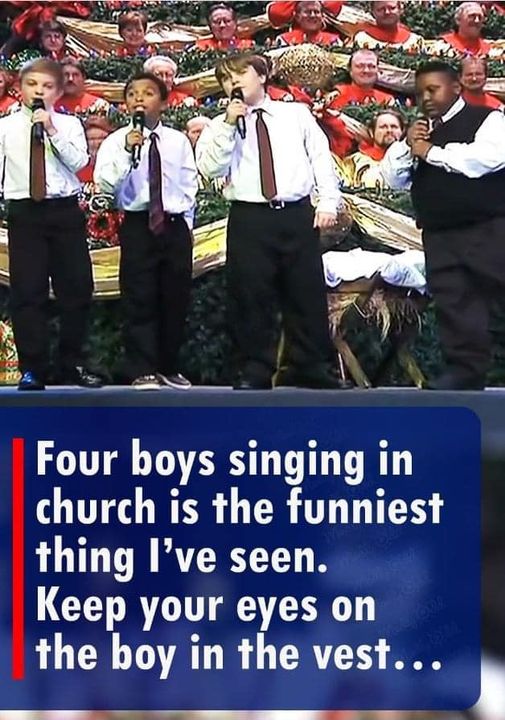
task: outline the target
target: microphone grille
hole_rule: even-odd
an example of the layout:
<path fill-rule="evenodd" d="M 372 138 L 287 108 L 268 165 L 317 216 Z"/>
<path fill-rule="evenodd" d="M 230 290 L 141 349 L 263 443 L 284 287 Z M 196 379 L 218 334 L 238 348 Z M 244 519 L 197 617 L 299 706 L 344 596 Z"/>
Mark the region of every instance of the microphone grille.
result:
<path fill-rule="evenodd" d="M 235 99 L 244 100 L 244 97 L 242 89 L 238 88 L 234 88 L 231 93 L 231 99 Z"/>

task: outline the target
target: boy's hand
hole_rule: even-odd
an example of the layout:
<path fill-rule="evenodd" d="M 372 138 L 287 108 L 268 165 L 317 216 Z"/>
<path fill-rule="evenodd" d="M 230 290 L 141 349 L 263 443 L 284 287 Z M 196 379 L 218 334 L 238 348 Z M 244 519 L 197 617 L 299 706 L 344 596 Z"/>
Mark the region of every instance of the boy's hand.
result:
<path fill-rule="evenodd" d="M 32 123 L 42 123 L 46 131 L 49 136 L 56 134 L 56 129 L 52 123 L 50 114 L 47 110 L 43 109 L 37 109 L 32 115 Z"/>
<path fill-rule="evenodd" d="M 125 144 L 126 149 L 128 152 L 132 152 L 134 146 L 143 145 L 145 139 L 142 132 L 138 130 L 132 130 L 126 135 Z"/>
<path fill-rule="evenodd" d="M 336 214 L 332 213 L 322 212 L 316 211 L 314 218 L 314 228 L 318 228 L 322 230 L 331 228 L 336 225 L 337 219 Z"/>
<path fill-rule="evenodd" d="M 247 112 L 247 106 L 242 100 L 238 99 L 234 99 L 230 101 L 227 107 L 226 114 L 226 123 L 231 125 L 236 126 L 237 122 L 237 118 L 241 116 L 245 116 Z"/>
<path fill-rule="evenodd" d="M 410 126 L 406 135 L 407 143 L 411 148 L 417 141 L 428 141 L 430 136 L 428 121 L 424 119 L 418 119 Z"/>

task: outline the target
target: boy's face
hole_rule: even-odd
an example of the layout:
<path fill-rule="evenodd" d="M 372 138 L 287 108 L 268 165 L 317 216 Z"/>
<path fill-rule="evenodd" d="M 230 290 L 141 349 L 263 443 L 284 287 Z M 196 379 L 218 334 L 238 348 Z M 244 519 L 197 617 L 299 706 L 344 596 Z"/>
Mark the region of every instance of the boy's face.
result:
<path fill-rule="evenodd" d="M 132 114 L 138 111 L 143 111 L 148 118 L 157 119 L 160 115 L 165 106 L 165 102 L 161 98 L 159 89 L 155 83 L 147 78 L 140 80 L 136 80 L 130 84 L 126 94 L 126 105 L 129 113 Z"/>
<path fill-rule="evenodd" d="M 264 97 L 266 77 L 265 75 L 259 75 L 253 66 L 248 66 L 245 70 L 240 72 L 232 70 L 228 76 L 223 79 L 222 84 L 223 90 L 229 98 L 233 90 L 237 88 L 241 89 L 243 94 L 245 103 L 250 105 L 254 105 Z"/>
<path fill-rule="evenodd" d="M 51 107 L 62 94 L 62 88 L 60 88 L 55 77 L 50 74 L 42 72 L 28 72 L 23 77 L 21 81 L 21 92 L 23 103 L 30 107 L 35 99 L 39 98 L 43 100 L 46 108 Z"/>

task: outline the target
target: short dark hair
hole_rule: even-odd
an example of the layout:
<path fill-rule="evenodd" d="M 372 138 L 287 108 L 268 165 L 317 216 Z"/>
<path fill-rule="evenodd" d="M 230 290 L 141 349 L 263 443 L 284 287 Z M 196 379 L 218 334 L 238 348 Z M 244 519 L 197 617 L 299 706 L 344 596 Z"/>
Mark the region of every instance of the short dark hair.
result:
<path fill-rule="evenodd" d="M 237 54 L 228 56 L 217 63 L 215 70 L 215 75 L 221 87 L 224 79 L 232 72 L 244 72 L 249 67 L 253 67 L 258 74 L 266 76 L 268 83 L 271 67 L 271 63 L 269 58 L 260 55 L 248 53 L 250 54 Z"/>
<path fill-rule="evenodd" d="M 152 82 L 158 88 L 161 100 L 165 102 L 168 98 L 168 91 L 165 84 L 162 80 L 152 73 L 148 72 L 139 72 L 129 78 L 125 85 L 124 90 L 124 97 L 125 101 L 129 89 L 132 84 L 137 81 L 144 80 L 148 80 Z"/>
<path fill-rule="evenodd" d="M 66 56 L 59 62 L 63 69 L 66 66 L 71 66 L 77 69 L 85 79 L 87 77 L 85 69 L 83 63 L 76 58 L 72 56 Z"/>
<path fill-rule="evenodd" d="M 415 77 L 416 81 L 421 76 L 433 73 L 445 74 L 451 81 L 458 82 L 459 80 L 457 70 L 452 66 L 445 62 L 437 60 L 425 62 L 419 65 L 415 72 Z"/>
<path fill-rule="evenodd" d="M 212 3 L 209 8 L 207 12 L 207 18 L 209 22 L 214 11 L 221 9 L 227 10 L 231 12 L 232 16 L 235 21 L 237 20 L 237 14 L 235 9 L 233 6 L 223 2 L 219 2 L 217 3 Z"/>

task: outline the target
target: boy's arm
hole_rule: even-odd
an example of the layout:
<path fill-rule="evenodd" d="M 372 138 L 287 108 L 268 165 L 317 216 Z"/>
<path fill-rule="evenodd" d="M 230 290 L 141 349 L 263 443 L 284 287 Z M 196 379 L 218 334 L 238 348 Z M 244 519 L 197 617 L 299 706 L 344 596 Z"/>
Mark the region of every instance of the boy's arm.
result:
<path fill-rule="evenodd" d="M 96 160 L 94 172 L 94 182 L 102 192 L 114 194 L 119 186 L 127 176 L 131 169 L 131 154 L 125 149 L 125 139 L 121 133 L 114 133 L 105 139 L 98 150 Z"/>
<path fill-rule="evenodd" d="M 414 158 L 408 145 L 405 139 L 393 143 L 388 149 L 384 157 L 380 163 L 380 171 L 387 187 L 397 190 L 405 190 L 410 188 L 414 163 Z"/>
<path fill-rule="evenodd" d="M 181 189 L 191 200 L 191 209 L 184 213 L 185 219 L 191 231 L 192 227 L 193 229 L 196 206 L 196 197 L 198 190 L 198 176 L 193 149 L 188 139 L 183 135 L 183 142 L 181 158 Z"/>
<path fill-rule="evenodd" d="M 84 168 L 89 162 L 89 158 L 87 142 L 83 125 L 78 119 L 65 116 L 68 121 L 73 121 L 55 128 L 57 131 L 49 136 L 50 142 L 59 160 L 69 169 L 75 173 Z"/>
<path fill-rule="evenodd" d="M 212 121 L 211 125 L 204 129 L 198 141 L 196 148 L 196 161 L 198 169 L 204 177 L 211 179 L 226 176 L 230 170 L 232 157 L 236 141 L 236 127 L 225 122 L 224 116 Z"/>
<path fill-rule="evenodd" d="M 299 110 L 302 119 L 305 141 L 305 147 L 312 167 L 319 199 L 317 209 L 318 213 L 336 214 L 342 203 L 342 196 L 339 188 L 339 184 L 327 138 L 311 114 L 308 108 L 300 106 Z"/>

